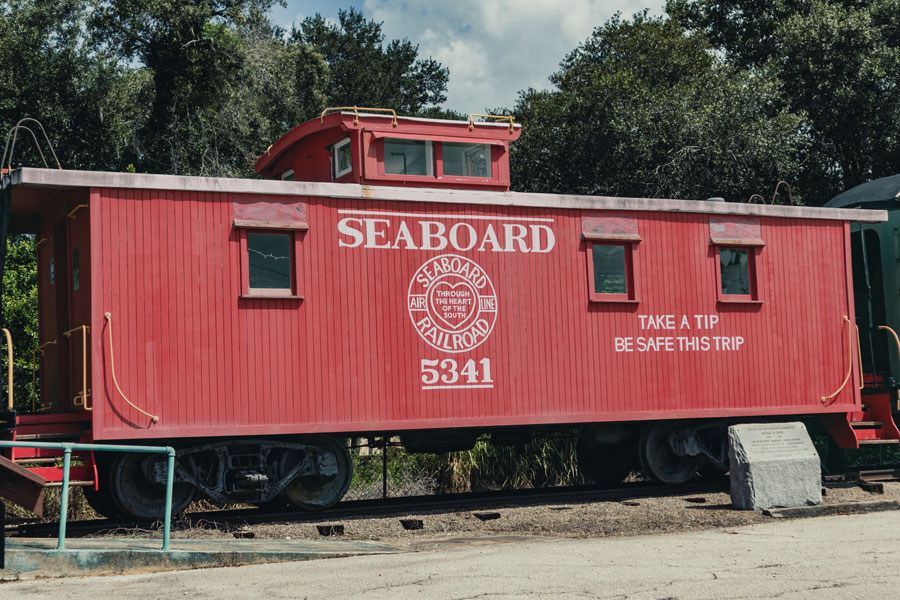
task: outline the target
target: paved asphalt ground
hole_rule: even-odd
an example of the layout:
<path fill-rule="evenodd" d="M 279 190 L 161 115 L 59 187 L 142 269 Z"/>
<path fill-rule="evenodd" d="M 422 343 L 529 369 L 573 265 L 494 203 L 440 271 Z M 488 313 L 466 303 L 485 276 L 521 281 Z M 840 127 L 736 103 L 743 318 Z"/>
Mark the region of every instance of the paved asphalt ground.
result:
<path fill-rule="evenodd" d="M 186 598 L 197 600 L 310 598 L 315 599 L 415 599 L 622 598 L 672 599 L 703 598 L 719 600 L 728 598 L 831 599 L 898 597 L 900 586 L 900 511 L 780 521 L 738 528 L 648 536 L 586 539 L 535 538 L 481 538 L 419 543 L 417 552 L 317 560 L 313 561 L 153 574 L 0 583 L 0 599 L 32 600 L 37 598 L 98 600 L 104 598 L 154 600 Z"/>

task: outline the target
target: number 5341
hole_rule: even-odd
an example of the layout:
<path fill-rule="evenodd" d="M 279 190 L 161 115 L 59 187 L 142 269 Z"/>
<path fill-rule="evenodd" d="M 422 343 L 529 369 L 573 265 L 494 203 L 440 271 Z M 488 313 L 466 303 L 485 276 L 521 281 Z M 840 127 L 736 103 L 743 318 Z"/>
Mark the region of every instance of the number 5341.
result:
<path fill-rule="evenodd" d="M 423 385 L 435 385 L 439 383 L 450 385 L 458 383 L 463 384 L 486 384 L 493 383 L 491 376 L 491 366 L 489 358 L 484 358 L 477 362 L 473 359 L 467 360 L 460 370 L 457 360 L 449 358 L 443 359 L 421 359 L 421 380 Z"/>

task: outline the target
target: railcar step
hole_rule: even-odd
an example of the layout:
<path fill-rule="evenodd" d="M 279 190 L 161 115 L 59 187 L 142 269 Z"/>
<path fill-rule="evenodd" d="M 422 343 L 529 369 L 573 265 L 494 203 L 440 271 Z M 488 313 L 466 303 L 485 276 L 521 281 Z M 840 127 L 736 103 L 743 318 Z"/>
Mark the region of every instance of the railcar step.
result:
<path fill-rule="evenodd" d="M 25 441 L 56 440 L 69 440 L 77 443 L 83 436 L 81 432 L 61 432 L 59 433 L 44 433 L 26 434 L 16 435 L 16 441 Z"/>
<path fill-rule="evenodd" d="M 859 445 L 864 445 L 887 444 L 900 444 L 900 440 L 896 439 L 863 439 L 858 441 Z"/>
<path fill-rule="evenodd" d="M 856 428 L 878 428 L 884 425 L 884 421 L 858 421 L 850 423 L 851 427 Z"/>
<path fill-rule="evenodd" d="M 73 480 L 68 483 L 71 487 L 78 486 L 84 487 L 85 486 L 94 486 L 96 481 L 86 480 Z M 62 482 L 46 482 L 43 487 L 62 487 Z"/>

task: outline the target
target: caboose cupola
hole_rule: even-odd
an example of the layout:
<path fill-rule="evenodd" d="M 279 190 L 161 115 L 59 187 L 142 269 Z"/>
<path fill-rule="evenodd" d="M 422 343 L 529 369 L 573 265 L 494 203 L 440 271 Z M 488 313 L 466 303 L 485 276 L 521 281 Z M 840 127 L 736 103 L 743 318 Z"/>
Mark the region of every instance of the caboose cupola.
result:
<path fill-rule="evenodd" d="M 469 121 L 460 121 L 404 117 L 397 117 L 393 110 L 351 108 L 325 109 L 320 116 L 295 128 L 270 147 L 256 165 L 256 172 L 265 178 L 314 182 L 332 182 L 390 186 L 404 186 L 509 191 L 509 144 L 520 136 L 521 126 L 513 123 L 512 117 L 490 117 L 491 121 L 475 121 L 472 114 Z"/>

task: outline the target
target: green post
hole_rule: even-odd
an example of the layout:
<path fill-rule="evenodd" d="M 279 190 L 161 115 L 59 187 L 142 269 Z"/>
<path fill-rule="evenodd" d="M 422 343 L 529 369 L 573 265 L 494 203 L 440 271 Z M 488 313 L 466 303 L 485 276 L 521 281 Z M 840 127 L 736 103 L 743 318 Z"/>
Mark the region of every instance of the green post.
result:
<path fill-rule="evenodd" d="M 65 542 L 68 502 L 71 455 L 72 447 L 68 444 L 64 444 L 63 479 L 61 493 L 61 501 L 59 525 L 58 542 L 57 551 L 65 551 Z"/>
<path fill-rule="evenodd" d="M 173 448 L 168 448 L 167 476 L 165 510 L 164 525 L 163 542 L 162 551 L 169 551 L 169 542 L 171 522 L 171 515 L 172 501 L 174 482 L 175 456 L 175 452 Z"/>

